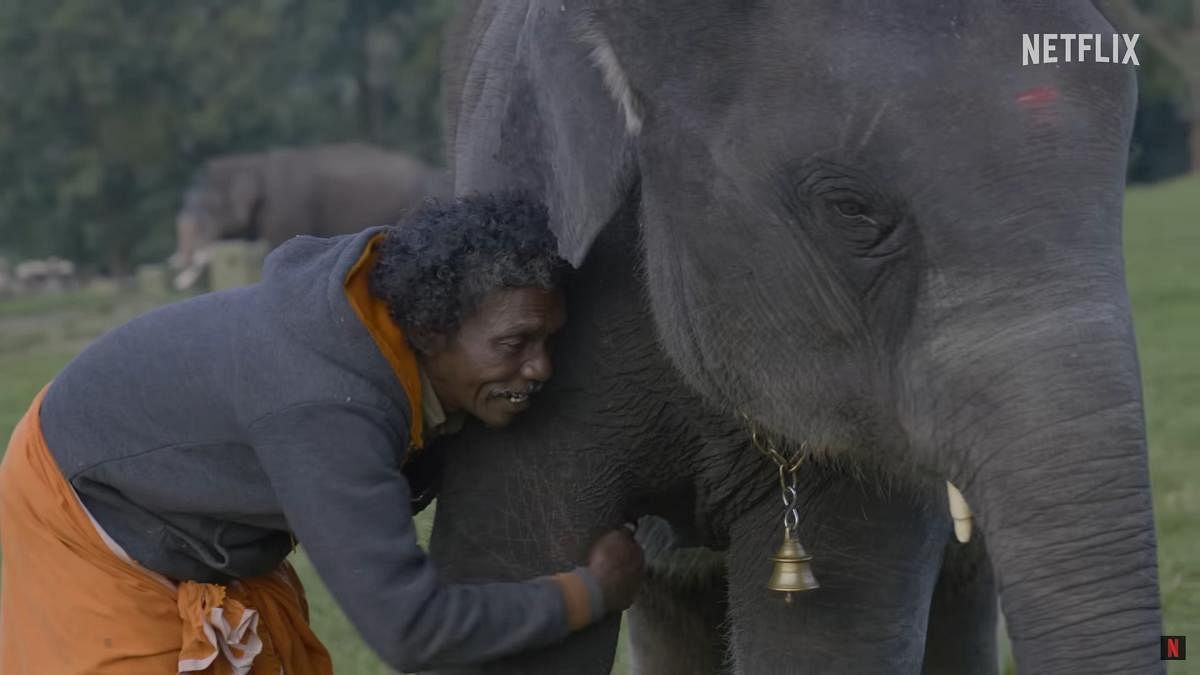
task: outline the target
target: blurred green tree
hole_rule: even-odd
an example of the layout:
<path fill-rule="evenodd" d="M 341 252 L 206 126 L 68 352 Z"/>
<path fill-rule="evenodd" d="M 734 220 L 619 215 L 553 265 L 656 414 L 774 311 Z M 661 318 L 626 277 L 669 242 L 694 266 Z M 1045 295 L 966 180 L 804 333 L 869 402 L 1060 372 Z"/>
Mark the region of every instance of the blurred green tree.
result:
<path fill-rule="evenodd" d="M 172 217 L 184 188 L 202 161 L 218 154 L 351 139 L 368 139 L 439 161 L 438 68 L 441 23 L 451 10 L 452 1 L 384 0 L 200 0 L 189 3 L 147 3 L 130 0 L 8 0 L 0 5 L 0 248 L 22 256 L 58 255 L 121 275 L 138 262 L 163 259 L 173 247 Z"/>
<path fill-rule="evenodd" d="M 1120 32 L 1141 34 L 1138 52 L 1143 65 L 1139 72 L 1140 95 L 1139 126 L 1135 132 L 1133 165 L 1131 169 L 1147 173 L 1152 180 L 1173 173 L 1175 166 L 1182 161 L 1184 171 L 1200 172 L 1200 0 L 1104 0 L 1100 7 Z M 1145 161 L 1147 155 L 1152 156 L 1153 162 Z"/>
<path fill-rule="evenodd" d="M 173 247 L 172 218 L 181 194 L 197 167 L 210 156 L 276 147 L 362 138 L 409 151 L 441 164 L 438 65 L 443 26 L 453 9 L 453 0 L 207 0 L 184 3 L 147 3 L 130 0 L 7 0 L 0 4 L 0 250 L 19 256 L 61 255 L 89 267 L 122 273 L 138 262 L 163 259 Z M 1131 180 L 1156 180 L 1188 168 L 1187 131 L 1200 126 L 1200 0 L 1110 0 L 1105 8 L 1120 30 L 1143 33 L 1140 104 L 1130 168 Z M 1200 131 L 1191 132 L 1191 166 L 1200 166 Z"/>
<path fill-rule="evenodd" d="M 405 0 L 352 0 L 352 6 L 362 6 L 355 16 L 361 18 L 351 39 L 362 44 L 361 79 L 362 90 L 361 125 L 370 139 L 407 148 L 429 161 L 442 164 L 440 107 L 438 103 L 440 92 L 440 59 L 444 26 L 453 13 L 453 1 Z"/>

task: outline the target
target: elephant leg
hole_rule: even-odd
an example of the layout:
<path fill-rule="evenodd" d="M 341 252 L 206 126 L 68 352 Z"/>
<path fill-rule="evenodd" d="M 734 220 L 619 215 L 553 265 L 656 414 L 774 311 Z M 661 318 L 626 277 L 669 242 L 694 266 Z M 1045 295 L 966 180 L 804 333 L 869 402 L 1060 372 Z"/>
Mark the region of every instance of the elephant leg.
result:
<path fill-rule="evenodd" d="M 729 672 L 727 665 L 727 643 L 725 633 L 728 593 L 724 554 L 704 548 L 675 548 L 668 524 L 660 519 L 648 517 L 639 521 L 637 538 L 646 553 L 647 575 L 636 602 L 625 614 L 632 675 L 722 675 Z"/>
<path fill-rule="evenodd" d="M 731 532 L 730 566 L 731 646 L 735 674 L 766 675 L 801 673 L 808 675 L 917 675 L 921 668 L 930 602 L 938 576 L 950 520 L 933 501 L 941 496 L 945 486 L 906 486 L 897 480 L 887 487 L 878 479 L 855 480 L 834 469 L 809 462 L 801 473 L 799 488 L 800 522 L 797 533 L 803 546 L 813 557 L 811 566 L 820 588 L 794 594 L 789 604 L 780 593 L 767 588 L 773 565 L 771 558 L 783 541 L 777 477 L 763 473 L 764 498 L 738 519 Z"/>
<path fill-rule="evenodd" d="M 947 547 L 942 568 L 931 603 L 922 675 L 996 675 L 999 669 L 997 634 L 998 604 L 993 575 L 981 532 L 975 531 L 970 542 L 963 545 L 953 540 Z"/>

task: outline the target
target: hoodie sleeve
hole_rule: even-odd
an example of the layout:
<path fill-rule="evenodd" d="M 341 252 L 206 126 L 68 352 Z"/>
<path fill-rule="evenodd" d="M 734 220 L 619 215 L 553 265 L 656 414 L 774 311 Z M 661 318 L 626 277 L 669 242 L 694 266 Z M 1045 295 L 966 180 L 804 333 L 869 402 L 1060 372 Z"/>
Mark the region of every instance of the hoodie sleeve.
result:
<path fill-rule="evenodd" d="M 406 673 L 441 666 L 474 664 L 551 643 L 600 618 L 604 610 L 598 583 L 586 568 L 526 582 L 459 585 L 442 583 L 426 553 L 419 547 L 410 509 L 410 489 L 399 467 L 399 457 L 409 441 L 392 431 L 381 412 L 366 406 L 321 403 L 293 407 L 259 420 L 251 426 L 252 443 L 293 532 L 340 606 L 370 647 L 391 667 Z"/>

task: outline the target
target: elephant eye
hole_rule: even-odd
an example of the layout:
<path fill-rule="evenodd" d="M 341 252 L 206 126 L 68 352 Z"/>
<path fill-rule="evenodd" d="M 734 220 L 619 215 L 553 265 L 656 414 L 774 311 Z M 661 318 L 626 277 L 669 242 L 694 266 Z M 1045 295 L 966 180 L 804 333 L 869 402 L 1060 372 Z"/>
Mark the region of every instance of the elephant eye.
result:
<path fill-rule="evenodd" d="M 861 202 L 854 200 L 844 199 L 833 203 L 834 208 L 840 215 L 846 218 L 859 219 L 863 219 L 874 224 L 874 220 L 866 216 L 866 208 Z"/>
<path fill-rule="evenodd" d="M 838 241 L 844 244 L 851 255 L 866 258 L 886 258 L 904 246 L 903 237 L 892 237 L 902 219 L 900 205 L 875 186 L 869 177 L 854 168 L 819 159 L 809 159 L 781 173 L 796 190 L 798 212 L 817 216 L 816 221 Z"/>
<path fill-rule="evenodd" d="M 844 220 L 844 224 L 838 228 L 842 236 L 846 238 L 856 251 L 863 253 L 872 252 L 885 240 L 894 228 L 887 222 L 886 217 L 878 218 L 867 214 L 871 213 L 866 203 L 856 195 L 851 196 L 839 195 L 826 203 Z"/>

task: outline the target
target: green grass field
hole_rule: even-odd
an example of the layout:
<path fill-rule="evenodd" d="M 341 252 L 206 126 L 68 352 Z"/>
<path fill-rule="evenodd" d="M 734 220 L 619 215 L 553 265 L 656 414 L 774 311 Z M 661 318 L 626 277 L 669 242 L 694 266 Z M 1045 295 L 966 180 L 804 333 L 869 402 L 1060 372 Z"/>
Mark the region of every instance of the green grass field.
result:
<path fill-rule="evenodd" d="M 1200 325 L 1200 228 L 1193 219 L 1200 213 L 1200 176 L 1130 191 L 1127 197 L 1126 228 L 1127 265 L 1144 379 L 1154 495 L 1160 546 L 1160 578 L 1166 614 L 1166 634 L 1189 635 L 1200 642 Z M 0 438 L 6 439 L 35 394 L 89 339 L 163 300 L 138 297 L 85 293 L 62 297 L 0 301 Z M 390 672 L 364 647 L 302 556 L 295 561 L 308 586 L 316 630 L 333 653 L 336 670 L 342 675 L 376 675 Z M 613 674 L 624 675 L 626 668 L 620 661 Z M 1198 672 L 1186 670 L 1180 662 L 1171 673 Z M 419 519 L 428 532 L 428 516 L 424 513 Z"/>

